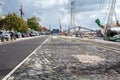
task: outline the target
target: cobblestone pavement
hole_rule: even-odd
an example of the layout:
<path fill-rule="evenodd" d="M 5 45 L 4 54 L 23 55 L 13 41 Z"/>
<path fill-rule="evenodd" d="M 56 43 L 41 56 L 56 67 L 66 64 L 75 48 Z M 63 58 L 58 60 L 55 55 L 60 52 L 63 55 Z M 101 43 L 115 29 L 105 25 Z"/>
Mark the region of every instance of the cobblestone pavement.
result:
<path fill-rule="evenodd" d="M 69 38 L 52 36 L 49 40 L 48 42 L 47 42 L 40 48 L 36 51 L 36 54 L 32 55 L 19 69 L 7 79 L 9 80 L 120 80 L 120 54 L 113 52 L 109 50 L 104 50 L 106 49 L 99 48 L 99 44 L 96 43 L 96 45 L 90 44 L 85 41 L 83 41 L 73 38 Z"/>

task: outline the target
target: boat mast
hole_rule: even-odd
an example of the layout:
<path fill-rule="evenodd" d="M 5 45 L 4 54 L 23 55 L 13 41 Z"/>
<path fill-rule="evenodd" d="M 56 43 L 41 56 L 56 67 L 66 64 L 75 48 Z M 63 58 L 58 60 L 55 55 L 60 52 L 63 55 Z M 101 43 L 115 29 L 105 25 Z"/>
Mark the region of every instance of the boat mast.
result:
<path fill-rule="evenodd" d="M 108 17 L 107 26 L 111 27 L 115 25 L 113 25 L 114 23 L 113 17 L 114 18 L 115 18 L 117 22 L 117 19 L 115 9 L 116 0 L 112 0 L 109 13 Z"/>
<path fill-rule="evenodd" d="M 59 26 L 60 32 L 62 32 L 62 28 L 61 21 L 59 18 Z"/>
<path fill-rule="evenodd" d="M 74 13 L 75 7 L 75 0 L 71 0 L 71 13 L 70 26 L 71 28 L 75 26 L 75 11 Z"/>

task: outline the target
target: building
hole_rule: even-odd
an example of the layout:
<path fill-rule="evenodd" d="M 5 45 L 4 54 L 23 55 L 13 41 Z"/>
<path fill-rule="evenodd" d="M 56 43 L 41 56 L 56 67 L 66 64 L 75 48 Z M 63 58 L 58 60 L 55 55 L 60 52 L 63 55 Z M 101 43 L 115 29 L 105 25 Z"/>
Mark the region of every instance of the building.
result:
<path fill-rule="evenodd" d="M 54 29 L 50 32 L 53 34 L 59 34 L 60 32 L 60 30 L 58 29 Z"/>

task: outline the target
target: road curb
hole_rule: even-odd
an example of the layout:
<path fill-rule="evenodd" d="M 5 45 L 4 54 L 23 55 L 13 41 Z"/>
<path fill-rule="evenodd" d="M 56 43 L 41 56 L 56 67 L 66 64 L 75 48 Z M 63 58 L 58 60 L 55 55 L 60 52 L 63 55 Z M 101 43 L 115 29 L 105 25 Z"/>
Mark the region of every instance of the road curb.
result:
<path fill-rule="evenodd" d="M 25 40 L 32 39 L 40 37 L 44 37 L 42 36 L 38 36 L 36 37 L 30 37 L 22 38 L 14 40 L 4 42 L 0 42 L 0 46 L 1 45 L 12 43 L 21 41 Z"/>

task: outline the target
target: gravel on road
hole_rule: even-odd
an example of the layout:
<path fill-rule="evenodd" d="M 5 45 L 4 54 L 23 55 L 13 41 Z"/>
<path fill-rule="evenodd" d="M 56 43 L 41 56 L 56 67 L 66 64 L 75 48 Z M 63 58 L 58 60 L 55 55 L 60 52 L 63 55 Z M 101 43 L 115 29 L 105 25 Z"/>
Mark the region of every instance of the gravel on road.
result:
<path fill-rule="evenodd" d="M 114 52 L 110 50 L 107 50 L 98 46 L 100 45 L 96 43 L 93 46 L 94 42 L 89 42 L 74 38 L 57 36 L 51 36 L 51 38 L 36 51 L 36 54 L 32 55 L 19 69 L 15 71 L 15 73 L 11 75 L 8 79 L 9 80 L 120 80 L 120 54 Z M 105 44 L 100 44 L 103 45 Z M 93 44 L 90 44 L 91 43 Z"/>

